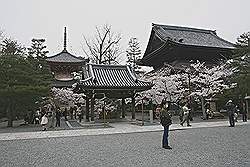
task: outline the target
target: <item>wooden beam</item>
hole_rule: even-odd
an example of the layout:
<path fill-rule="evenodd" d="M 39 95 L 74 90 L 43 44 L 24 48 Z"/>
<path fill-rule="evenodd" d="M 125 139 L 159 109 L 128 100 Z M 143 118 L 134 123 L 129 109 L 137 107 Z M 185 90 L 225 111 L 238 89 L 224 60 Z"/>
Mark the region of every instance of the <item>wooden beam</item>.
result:
<path fill-rule="evenodd" d="M 122 118 L 125 118 L 125 100 L 126 99 L 122 98 Z"/>
<path fill-rule="evenodd" d="M 94 105 L 95 101 L 94 96 L 92 96 L 91 101 L 91 121 L 94 121 Z"/>
<path fill-rule="evenodd" d="M 131 109 L 132 111 L 132 120 L 136 119 L 135 118 L 135 97 L 133 95 L 132 97 Z"/>
<path fill-rule="evenodd" d="M 86 121 L 89 122 L 89 99 L 90 98 L 86 97 Z"/>

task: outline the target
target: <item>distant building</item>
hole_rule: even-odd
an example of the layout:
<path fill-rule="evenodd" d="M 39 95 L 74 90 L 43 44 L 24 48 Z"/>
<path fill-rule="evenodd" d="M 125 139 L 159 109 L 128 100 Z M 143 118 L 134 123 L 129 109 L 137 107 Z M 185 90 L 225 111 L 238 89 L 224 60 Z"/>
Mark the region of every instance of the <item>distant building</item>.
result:
<path fill-rule="evenodd" d="M 88 63 L 88 59 L 84 59 L 83 57 L 78 57 L 68 52 L 66 48 L 66 28 L 65 26 L 64 39 L 64 47 L 63 51 L 57 54 L 47 58 L 46 60 L 51 69 L 52 72 L 54 76 L 54 80 L 52 84 L 53 87 L 72 87 L 72 85 L 76 82 L 74 79 L 74 73 L 81 72 L 82 72 L 83 68 L 86 63 Z"/>
<path fill-rule="evenodd" d="M 147 47 L 143 57 L 138 63 L 138 64 L 146 66 L 151 66 L 155 69 L 162 67 L 165 63 L 170 64 L 174 66 L 179 64 L 188 63 L 192 60 L 198 60 L 202 62 L 206 62 L 208 65 L 212 65 L 217 64 L 220 60 L 224 60 L 229 58 L 232 54 L 232 52 L 235 48 L 233 44 L 217 36 L 216 31 L 202 29 L 183 27 L 153 24 L 152 23 L 152 28 L 151 33 Z"/>

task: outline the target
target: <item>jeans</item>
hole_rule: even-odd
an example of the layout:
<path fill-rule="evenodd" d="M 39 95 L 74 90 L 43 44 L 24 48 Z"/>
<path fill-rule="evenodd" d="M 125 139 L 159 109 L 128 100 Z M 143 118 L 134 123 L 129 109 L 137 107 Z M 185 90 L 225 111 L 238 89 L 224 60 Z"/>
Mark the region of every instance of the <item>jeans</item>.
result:
<path fill-rule="evenodd" d="M 190 126 L 189 119 L 189 115 L 187 114 L 188 115 L 184 115 L 184 118 L 182 122 L 180 123 L 183 124 L 184 124 L 186 120 L 188 126 L 189 124 Z"/>
<path fill-rule="evenodd" d="M 162 145 L 163 147 L 168 146 L 168 136 L 169 130 L 169 126 L 164 126 L 164 130 L 163 134 Z"/>
<path fill-rule="evenodd" d="M 229 114 L 229 122 L 231 127 L 234 127 L 235 126 L 234 115 L 233 114 Z"/>
<path fill-rule="evenodd" d="M 242 113 L 242 116 L 243 122 L 247 122 L 247 113 Z"/>

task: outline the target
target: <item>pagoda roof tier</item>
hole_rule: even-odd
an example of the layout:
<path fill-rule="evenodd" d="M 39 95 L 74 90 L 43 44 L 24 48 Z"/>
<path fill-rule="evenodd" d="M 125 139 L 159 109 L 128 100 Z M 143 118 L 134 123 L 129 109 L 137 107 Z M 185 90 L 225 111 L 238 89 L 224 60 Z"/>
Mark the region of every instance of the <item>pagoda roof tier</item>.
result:
<path fill-rule="evenodd" d="M 68 52 L 66 51 L 68 50 L 63 50 L 63 51 L 53 56 L 47 58 L 46 61 L 49 63 L 84 63 L 86 60 L 84 58 L 75 56 L 71 54 Z"/>
<path fill-rule="evenodd" d="M 149 89 L 153 86 L 151 82 L 148 82 L 137 79 L 132 72 L 129 66 L 123 65 L 106 65 L 88 64 L 87 69 L 88 69 L 87 78 L 84 80 L 80 80 L 80 81 L 77 86 L 79 88 L 82 90 L 134 90 L 141 91 Z"/>

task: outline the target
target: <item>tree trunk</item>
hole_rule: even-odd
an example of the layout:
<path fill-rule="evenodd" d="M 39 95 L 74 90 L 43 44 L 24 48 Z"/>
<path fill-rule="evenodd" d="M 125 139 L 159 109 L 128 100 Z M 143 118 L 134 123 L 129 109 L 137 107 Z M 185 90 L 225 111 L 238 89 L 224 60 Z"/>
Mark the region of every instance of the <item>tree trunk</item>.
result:
<path fill-rule="evenodd" d="M 13 113 L 12 108 L 12 104 L 10 99 L 8 99 L 7 102 L 7 104 L 8 102 L 6 111 L 7 115 L 8 121 L 7 127 L 13 127 L 13 115 L 12 111 Z"/>

